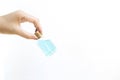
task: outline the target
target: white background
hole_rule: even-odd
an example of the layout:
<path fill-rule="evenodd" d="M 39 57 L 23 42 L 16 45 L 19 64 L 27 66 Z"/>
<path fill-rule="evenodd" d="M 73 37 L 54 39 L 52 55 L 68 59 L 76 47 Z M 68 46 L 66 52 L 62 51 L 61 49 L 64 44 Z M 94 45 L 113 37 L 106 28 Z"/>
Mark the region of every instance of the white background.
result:
<path fill-rule="evenodd" d="M 6 35 L 0 34 L 0 76 L 1 80 L 120 80 L 120 24 L 120 4 L 119 0 L 11 0 L 5 0 L 0 2 L 0 16 L 16 10 L 20 9 L 40 19 L 40 23 L 41 23 L 45 39 L 46 38 L 51 39 L 56 46 L 57 50 L 53 56 L 46 57 L 41 51 L 37 45 L 36 41 L 32 40 L 27 40 L 22 38 L 18 36 L 10 35 Z M 28 23 L 20 25 L 26 29 L 33 32 L 33 25 Z"/>

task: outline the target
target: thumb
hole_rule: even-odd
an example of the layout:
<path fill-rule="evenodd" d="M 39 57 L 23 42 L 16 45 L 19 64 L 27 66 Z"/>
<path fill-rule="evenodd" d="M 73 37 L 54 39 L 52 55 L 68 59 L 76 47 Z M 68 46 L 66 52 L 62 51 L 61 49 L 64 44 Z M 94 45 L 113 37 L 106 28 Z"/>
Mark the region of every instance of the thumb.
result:
<path fill-rule="evenodd" d="M 37 40 L 38 38 L 33 34 L 23 30 L 20 28 L 17 30 L 17 35 L 18 35 L 27 39 L 32 39 Z"/>

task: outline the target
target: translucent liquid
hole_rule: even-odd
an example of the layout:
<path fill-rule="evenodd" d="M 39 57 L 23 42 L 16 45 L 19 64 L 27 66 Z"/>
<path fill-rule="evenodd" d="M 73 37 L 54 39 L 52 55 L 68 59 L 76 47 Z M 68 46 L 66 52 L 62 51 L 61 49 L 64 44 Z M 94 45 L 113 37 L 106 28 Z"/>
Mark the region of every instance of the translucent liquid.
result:
<path fill-rule="evenodd" d="M 38 40 L 38 45 L 46 56 L 50 56 L 54 54 L 53 53 L 57 50 L 56 49 L 55 45 L 50 41 L 52 40 Z"/>

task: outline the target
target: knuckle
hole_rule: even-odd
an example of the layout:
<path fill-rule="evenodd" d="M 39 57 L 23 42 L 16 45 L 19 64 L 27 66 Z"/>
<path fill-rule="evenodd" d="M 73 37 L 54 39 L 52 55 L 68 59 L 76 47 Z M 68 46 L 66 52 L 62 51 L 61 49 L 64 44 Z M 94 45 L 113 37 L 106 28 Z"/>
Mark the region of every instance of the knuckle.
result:
<path fill-rule="evenodd" d="M 19 14 L 24 12 L 22 10 L 19 10 L 15 11 Z"/>
<path fill-rule="evenodd" d="M 20 10 L 18 10 L 15 12 L 17 16 L 21 17 L 24 16 L 24 11 Z"/>

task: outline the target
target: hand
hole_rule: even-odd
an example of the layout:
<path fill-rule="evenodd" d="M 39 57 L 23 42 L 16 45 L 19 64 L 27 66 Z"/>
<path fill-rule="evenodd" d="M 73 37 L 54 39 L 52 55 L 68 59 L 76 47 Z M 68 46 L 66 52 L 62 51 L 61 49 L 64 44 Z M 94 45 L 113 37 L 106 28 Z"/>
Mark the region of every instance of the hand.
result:
<path fill-rule="evenodd" d="M 6 15 L 0 16 L 0 33 L 11 34 L 16 34 L 22 37 L 29 39 L 36 39 L 34 40 L 39 39 L 33 34 L 29 33 L 25 31 L 20 28 L 20 23 L 27 22 L 33 23 L 35 27 L 37 30 L 38 31 L 42 34 L 41 25 L 40 27 L 39 20 L 38 19 L 20 10 L 13 12 Z"/>

